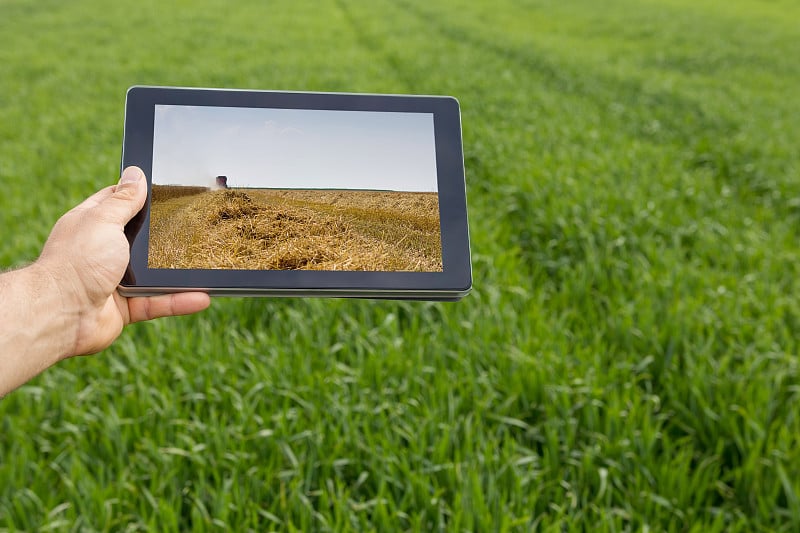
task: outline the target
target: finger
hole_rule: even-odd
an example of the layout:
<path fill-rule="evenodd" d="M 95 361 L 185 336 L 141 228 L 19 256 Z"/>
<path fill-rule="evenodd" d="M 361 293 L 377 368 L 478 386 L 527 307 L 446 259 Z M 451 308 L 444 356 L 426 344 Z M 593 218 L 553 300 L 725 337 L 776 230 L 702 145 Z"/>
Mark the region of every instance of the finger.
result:
<path fill-rule="evenodd" d="M 147 190 L 145 176 L 141 169 L 132 166 L 125 169 L 118 184 L 114 187 L 113 192 L 96 207 L 101 210 L 104 219 L 123 225 L 141 210 L 146 200 Z"/>
<path fill-rule="evenodd" d="M 150 297 L 134 297 L 128 299 L 128 306 L 130 323 L 144 321 L 162 317 L 191 314 L 204 310 L 210 305 L 210 298 L 208 294 L 200 292 L 187 292 L 185 293 L 167 294 Z"/>

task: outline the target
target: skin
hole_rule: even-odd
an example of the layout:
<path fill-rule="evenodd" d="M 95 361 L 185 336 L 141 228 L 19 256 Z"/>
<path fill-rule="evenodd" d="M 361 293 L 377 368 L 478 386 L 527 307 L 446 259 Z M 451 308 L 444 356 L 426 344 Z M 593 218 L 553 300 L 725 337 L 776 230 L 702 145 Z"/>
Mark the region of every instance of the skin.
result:
<path fill-rule="evenodd" d="M 98 353 L 108 347 L 128 324 L 162 317 L 194 313 L 209 307 L 210 301 L 208 294 L 196 292 L 129 298 L 121 296 L 116 290 L 129 262 L 129 245 L 124 233 L 125 224 L 143 207 L 148 192 L 144 173 L 137 167 L 127 167 L 118 184 L 102 189 L 62 216 L 55 225 L 37 261 L 27 267 L 0 275 L 0 398 L 47 368 L 68 357 Z"/>

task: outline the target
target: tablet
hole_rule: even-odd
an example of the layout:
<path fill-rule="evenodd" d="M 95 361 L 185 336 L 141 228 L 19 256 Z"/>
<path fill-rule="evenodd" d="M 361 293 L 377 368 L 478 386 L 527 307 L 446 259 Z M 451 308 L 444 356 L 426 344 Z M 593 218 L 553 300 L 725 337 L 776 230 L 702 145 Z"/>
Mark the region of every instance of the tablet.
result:
<path fill-rule="evenodd" d="M 125 228 L 130 244 L 130 263 L 118 290 L 126 297 L 195 290 L 226 296 L 321 296 L 445 300 L 458 300 L 469 292 L 472 284 L 459 104 L 453 97 L 396 95 L 291 92 L 135 86 L 127 91 L 121 168 L 138 165 L 148 177 L 147 205 Z"/>

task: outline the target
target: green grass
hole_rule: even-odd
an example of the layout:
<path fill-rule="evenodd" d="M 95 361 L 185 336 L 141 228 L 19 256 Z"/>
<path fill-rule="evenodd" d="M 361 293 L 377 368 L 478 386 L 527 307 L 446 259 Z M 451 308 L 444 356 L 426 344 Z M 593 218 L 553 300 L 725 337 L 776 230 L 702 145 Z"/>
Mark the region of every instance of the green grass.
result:
<path fill-rule="evenodd" d="M 0 530 L 486 531 L 541 530 L 795 531 L 800 529 L 800 374 L 797 357 L 800 328 L 800 53 L 800 7 L 790 0 L 724 2 L 677 0 L 430 2 L 415 0 L 288 2 L 132 2 L 0 0 L 0 225 L 0 265 L 8 267 L 33 261 L 57 216 L 117 175 L 125 89 L 134 84 L 455 95 L 461 101 L 475 281 L 474 293 L 458 304 L 314 300 L 217 299 L 204 314 L 135 325 L 101 356 L 69 360 L 0 401 Z"/>

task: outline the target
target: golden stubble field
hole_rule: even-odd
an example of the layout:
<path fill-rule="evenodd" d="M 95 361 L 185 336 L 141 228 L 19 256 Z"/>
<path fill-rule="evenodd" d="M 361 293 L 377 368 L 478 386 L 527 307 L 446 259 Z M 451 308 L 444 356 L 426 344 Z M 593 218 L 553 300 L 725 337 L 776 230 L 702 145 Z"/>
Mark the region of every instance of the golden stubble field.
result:
<path fill-rule="evenodd" d="M 364 271 L 442 271 L 441 242 L 437 193 L 330 190 L 237 189 L 210 191 L 204 187 L 153 186 L 152 193 L 148 266 L 152 268 Z"/>

